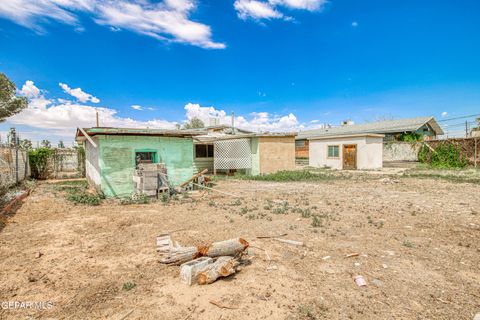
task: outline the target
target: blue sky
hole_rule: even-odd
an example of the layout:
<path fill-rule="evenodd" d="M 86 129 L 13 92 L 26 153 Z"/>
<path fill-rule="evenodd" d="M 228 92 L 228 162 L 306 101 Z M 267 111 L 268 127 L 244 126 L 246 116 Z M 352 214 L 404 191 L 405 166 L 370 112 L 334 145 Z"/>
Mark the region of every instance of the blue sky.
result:
<path fill-rule="evenodd" d="M 328 0 L 216 0 L 167 0 L 163 1 L 49 0 L 44 2 L 21 0 L 3 0 L 0 4 L 0 71 L 6 73 L 31 100 L 30 108 L 0 126 L 2 132 L 14 124 L 26 136 L 36 139 L 47 137 L 52 141 L 62 139 L 71 142 L 76 126 L 94 126 L 94 110 L 98 107 L 104 125 L 170 127 L 196 115 L 204 119 L 215 116 L 226 122 L 231 111 L 236 111 L 238 125 L 259 130 L 296 130 L 326 123 L 336 124 L 348 118 L 360 122 L 378 119 L 433 115 L 439 118 L 479 113 L 480 107 L 480 1 L 412 0 Z"/>

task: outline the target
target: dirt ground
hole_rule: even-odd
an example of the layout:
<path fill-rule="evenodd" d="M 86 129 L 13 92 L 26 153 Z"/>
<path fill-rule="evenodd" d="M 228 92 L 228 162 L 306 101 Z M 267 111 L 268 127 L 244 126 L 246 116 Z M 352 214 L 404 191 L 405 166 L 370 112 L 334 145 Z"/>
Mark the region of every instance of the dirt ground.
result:
<path fill-rule="evenodd" d="M 0 233 L 0 302 L 25 301 L 54 303 L 43 309 L 0 309 L 0 319 L 321 319 L 472 319 L 480 309 L 480 185 L 425 178 L 389 178 L 375 176 L 370 178 L 335 179 L 312 183 L 282 183 L 228 180 L 218 182 L 217 189 L 241 195 L 242 200 L 219 194 L 209 194 L 201 198 L 196 194 L 167 203 L 159 202 L 143 205 L 122 205 L 112 200 L 95 207 L 70 204 L 54 184 L 39 184 Z M 206 286 L 185 286 L 179 280 L 179 267 L 159 264 L 155 244 L 156 234 L 180 229 L 171 236 L 183 245 L 207 243 L 241 236 L 250 242 L 250 263 L 235 275 Z M 301 247 L 256 237 L 288 233 L 282 238 L 305 242 Z M 358 287 L 352 278 L 361 274 L 367 282 L 367 287 Z M 211 299 L 236 309 L 222 309 L 210 303 Z M 352 252 L 360 255 L 347 258 Z"/>

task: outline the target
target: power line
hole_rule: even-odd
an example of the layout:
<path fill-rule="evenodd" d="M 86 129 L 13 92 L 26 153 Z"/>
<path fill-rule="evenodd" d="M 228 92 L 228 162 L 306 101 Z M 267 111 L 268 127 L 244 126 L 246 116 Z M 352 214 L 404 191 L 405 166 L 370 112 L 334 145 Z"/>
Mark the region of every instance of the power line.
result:
<path fill-rule="evenodd" d="M 477 117 L 480 116 L 480 114 L 473 114 L 475 115 L 462 116 L 453 118 L 437 120 L 437 122 L 442 122 L 454 120 L 461 119 L 469 118 L 473 117 Z"/>

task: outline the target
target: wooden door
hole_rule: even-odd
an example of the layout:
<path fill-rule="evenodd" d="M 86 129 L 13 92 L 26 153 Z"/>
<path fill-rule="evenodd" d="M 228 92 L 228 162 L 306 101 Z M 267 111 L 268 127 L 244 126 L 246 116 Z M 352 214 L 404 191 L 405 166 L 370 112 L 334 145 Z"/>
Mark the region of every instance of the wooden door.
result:
<path fill-rule="evenodd" d="M 343 169 L 348 170 L 353 170 L 357 169 L 357 145 L 353 144 L 349 144 L 351 145 L 343 145 Z"/>

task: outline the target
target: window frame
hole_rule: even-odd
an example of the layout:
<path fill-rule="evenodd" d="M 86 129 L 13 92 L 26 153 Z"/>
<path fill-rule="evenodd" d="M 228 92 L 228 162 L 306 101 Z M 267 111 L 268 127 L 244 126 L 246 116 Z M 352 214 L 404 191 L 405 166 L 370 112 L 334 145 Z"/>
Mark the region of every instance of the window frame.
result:
<path fill-rule="evenodd" d="M 213 144 L 209 144 L 199 143 L 194 145 L 194 158 L 197 159 L 213 159 L 214 157 L 214 146 Z M 206 156 L 204 157 L 198 157 L 197 154 L 197 146 L 205 146 L 205 152 Z"/>
<path fill-rule="evenodd" d="M 137 155 L 137 153 L 152 153 L 153 156 L 152 163 L 159 163 L 159 159 L 158 150 L 154 149 L 135 149 L 134 151 L 133 158 L 135 166 L 136 167 L 138 166 L 137 159 L 136 161 Z"/>
<path fill-rule="evenodd" d="M 327 145 L 327 159 L 340 159 L 340 145 Z M 335 148 L 336 146 L 337 150 L 337 156 L 330 156 L 330 151 L 329 153 L 330 147 Z M 335 152 L 332 153 L 335 154 Z M 335 150 L 334 148 L 333 150 Z"/>

